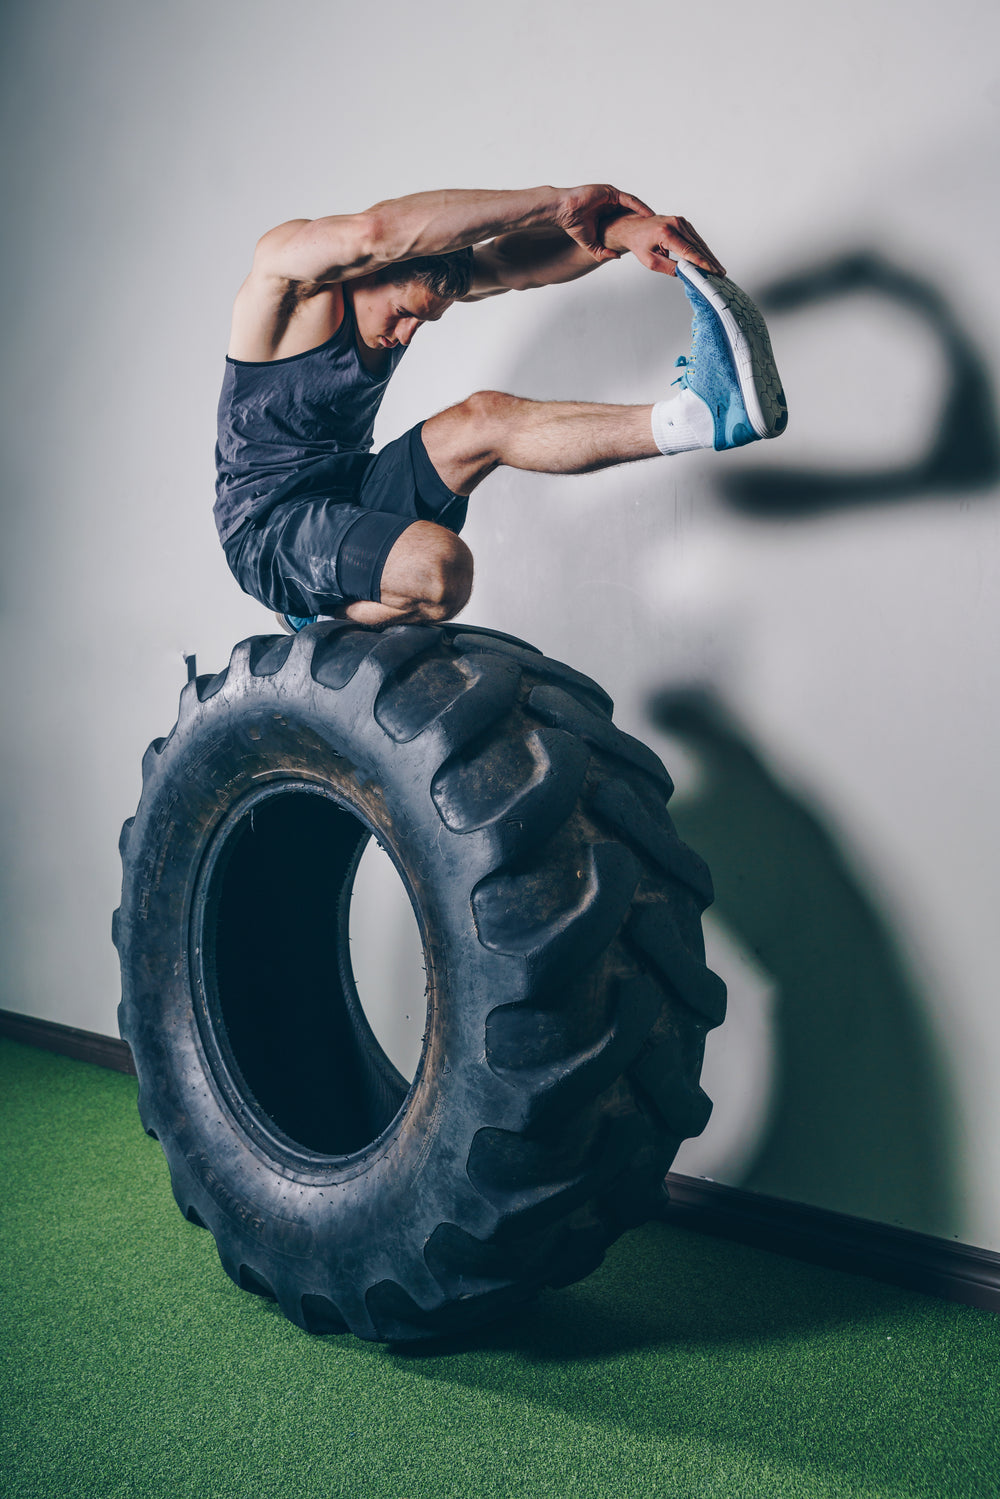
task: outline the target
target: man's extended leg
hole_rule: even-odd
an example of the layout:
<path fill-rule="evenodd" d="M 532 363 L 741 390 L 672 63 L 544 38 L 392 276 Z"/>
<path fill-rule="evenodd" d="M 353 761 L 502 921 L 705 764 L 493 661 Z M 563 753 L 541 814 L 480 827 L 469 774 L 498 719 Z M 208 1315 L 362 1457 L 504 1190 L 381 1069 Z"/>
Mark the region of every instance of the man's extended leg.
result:
<path fill-rule="evenodd" d="M 618 406 L 579 402 L 536 401 L 493 391 L 481 391 L 423 423 L 422 438 L 429 457 L 446 485 L 455 493 L 468 494 L 490 473 L 501 465 L 540 473 L 584 473 L 617 464 L 658 456 L 659 452 L 651 428 L 651 406 Z"/>
<path fill-rule="evenodd" d="M 693 308 L 691 355 L 676 360 L 682 368 L 677 395 L 651 406 L 609 406 L 575 402 L 535 402 L 495 392 L 480 392 L 424 424 L 422 435 L 427 453 L 444 482 L 456 493 L 467 494 L 499 465 L 547 473 L 579 473 L 667 453 L 677 453 L 699 448 L 727 449 L 781 433 L 788 414 L 764 319 L 747 294 L 724 276 L 709 276 L 684 262 L 678 262 L 678 277 Z"/>

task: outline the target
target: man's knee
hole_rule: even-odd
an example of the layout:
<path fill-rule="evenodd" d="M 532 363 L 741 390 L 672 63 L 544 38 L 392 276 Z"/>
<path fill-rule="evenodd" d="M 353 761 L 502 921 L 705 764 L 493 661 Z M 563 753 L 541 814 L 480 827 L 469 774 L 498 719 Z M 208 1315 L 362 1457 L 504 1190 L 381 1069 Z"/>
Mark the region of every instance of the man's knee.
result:
<path fill-rule="evenodd" d="M 438 621 L 448 620 L 458 614 L 468 603 L 472 591 L 474 567 L 472 554 L 469 548 L 458 536 L 444 528 L 437 527 L 438 533 L 431 597 L 423 601 L 428 611 L 425 617 Z"/>
<path fill-rule="evenodd" d="M 494 428 L 502 429 L 510 420 L 518 407 L 524 404 L 522 398 L 494 390 L 482 390 L 473 393 L 453 409 L 465 419 L 485 429 Z"/>
<path fill-rule="evenodd" d="M 464 608 L 471 594 L 473 579 L 473 556 L 467 545 L 454 533 L 432 522 L 418 521 L 409 526 L 398 539 L 389 555 L 382 575 L 381 599 L 387 606 L 405 611 L 410 617 L 440 622 L 450 619 Z"/>
<path fill-rule="evenodd" d="M 503 463 L 511 428 L 523 408 L 529 403 L 520 398 L 498 391 L 482 390 L 431 418 L 423 425 L 422 434 L 425 449 L 438 474 L 455 493 L 468 494 L 485 478 Z"/>

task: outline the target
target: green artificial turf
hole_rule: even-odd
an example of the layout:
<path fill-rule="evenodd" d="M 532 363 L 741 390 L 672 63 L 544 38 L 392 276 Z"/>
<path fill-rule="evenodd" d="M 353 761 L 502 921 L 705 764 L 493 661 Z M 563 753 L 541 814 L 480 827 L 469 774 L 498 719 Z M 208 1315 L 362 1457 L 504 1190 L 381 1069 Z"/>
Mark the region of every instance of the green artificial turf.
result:
<path fill-rule="evenodd" d="M 0 1044 L 2 1143 L 2 1446 L 0 1490 L 5 1499 L 144 1496 L 187 1499 L 539 1499 L 677 1496 L 706 1499 L 914 1496 L 995 1499 L 1000 1492 L 1000 1328 L 996 1316 L 656 1224 L 615 1245 L 602 1269 L 576 1287 L 548 1294 L 519 1321 L 460 1344 L 404 1353 L 344 1336 L 311 1338 L 284 1320 L 271 1304 L 234 1288 L 219 1265 L 210 1235 L 183 1220 L 172 1200 L 161 1150 L 139 1127 L 131 1078 L 6 1042 Z"/>

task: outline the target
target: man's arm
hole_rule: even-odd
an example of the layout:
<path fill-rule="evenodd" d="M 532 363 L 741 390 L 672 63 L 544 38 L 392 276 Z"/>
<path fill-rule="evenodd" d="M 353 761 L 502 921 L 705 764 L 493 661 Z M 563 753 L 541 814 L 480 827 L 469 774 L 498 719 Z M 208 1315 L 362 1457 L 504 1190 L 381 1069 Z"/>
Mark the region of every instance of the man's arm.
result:
<path fill-rule="evenodd" d="M 623 212 L 611 210 L 597 226 L 605 253 L 600 261 L 560 229 L 549 228 L 508 233 L 475 250 L 475 273 L 472 287 L 464 300 L 475 301 L 510 290 L 523 290 L 572 281 L 596 269 L 599 264 L 631 251 L 649 270 L 674 275 L 676 258 L 688 259 L 708 271 L 724 275 L 724 268 L 685 218 Z"/>
<path fill-rule="evenodd" d="M 258 243 L 253 274 L 305 286 L 323 286 L 354 278 L 399 261 L 459 249 L 515 231 L 557 230 L 594 263 L 617 256 L 603 244 L 600 226 L 608 214 L 621 213 L 640 215 L 651 212 L 640 200 L 607 184 L 572 189 L 538 188 L 520 191 L 450 190 L 420 193 L 374 205 L 363 213 L 293 221 L 267 233 Z"/>
<path fill-rule="evenodd" d="M 473 280 L 469 292 L 460 300 L 474 302 L 511 290 L 525 290 L 573 281 L 596 269 L 602 262 L 560 229 L 547 227 L 506 233 L 486 244 L 475 247 Z M 615 253 L 609 253 L 603 260 L 619 258 Z"/>

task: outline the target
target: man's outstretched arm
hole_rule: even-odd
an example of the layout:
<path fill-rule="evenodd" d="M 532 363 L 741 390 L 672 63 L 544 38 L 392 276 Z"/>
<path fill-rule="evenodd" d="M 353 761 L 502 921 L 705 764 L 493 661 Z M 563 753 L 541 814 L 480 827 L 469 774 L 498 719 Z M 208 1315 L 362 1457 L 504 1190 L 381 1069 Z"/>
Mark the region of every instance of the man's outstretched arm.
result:
<path fill-rule="evenodd" d="M 686 218 L 648 214 L 624 213 L 620 210 L 611 210 L 597 227 L 605 254 L 600 260 L 560 229 L 551 227 L 510 232 L 475 250 L 475 277 L 466 301 L 476 301 L 509 290 L 522 290 L 568 282 L 587 274 L 603 262 L 631 251 L 648 269 L 674 275 L 676 258 L 688 259 L 706 271 L 724 274 L 724 268 Z"/>
<path fill-rule="evenodd" d="M 603 242 L 603 225 L 609 215 L 645 215 L 651 212 L 639 199 L 606 183 L 571 189 L 537 188 L 520 191 L 448 190 L 420 193 L 375 204 L 363 213 L 289 222 L 271 231 L 258 243 L 254 271 L 299 284 L 325 285 L 363 275 L 389 264 L 478 244 L 513 231 L 554 230 L 592 264 L 617 257 Z"/>

